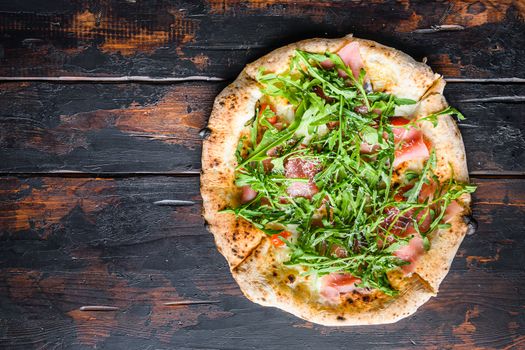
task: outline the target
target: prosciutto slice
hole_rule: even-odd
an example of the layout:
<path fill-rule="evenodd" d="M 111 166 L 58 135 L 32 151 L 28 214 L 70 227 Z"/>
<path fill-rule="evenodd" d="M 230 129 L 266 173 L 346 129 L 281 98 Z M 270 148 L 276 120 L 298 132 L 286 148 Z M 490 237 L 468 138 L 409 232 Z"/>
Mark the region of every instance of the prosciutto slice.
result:
<path fill-rule="evenodd" d="M 247 203 L 251 201 L 257 196 L 257 192 L 250 187 L 249 185 L 244 185 L 246 186 L 242 186 L 241 201 L 243 204 Z"/>
<path fill-rule="evenodd" d="M 401 267 L 406 274 L 408 274 L 414 271 L 416 264 L 420 257 L 425 251 L 422 236 L 418 233 L 414 227 L 413 218 L 418 222 L 420 231 L 425 232 L 429 230 L 432 223 L 431 211 L 432 207 L 427 207 L 420 210 L 411 209 L 402 215 L 397 216 L 400 213 L 398 208 L 395 207 L 385 208 L 386 217 L 381 227 L 388 228 L 396 237 L 412 237 L 408 244 L 398 249 L 392 254 L 410 263 Z M 423 184 L 419 194 L 418 202 L 423 203 L 427 200 L 432 200 L 437 187 L 437 183 L 431 182 L 428 184 Z M 406 186 L 400 190 L 400 194 L 410 189 L 410 187 Z M 395 238 L 391 236 L 387 243 L 395 243 Z"/>
<path fill-rule="evenodd" d="M 407 161 L 412 160 L 424 160 L 429 158 L 429 151 L 424 139 L 423 134 L 420 130 L 412 126 L 405 126 L 409 121 L 405 119 L 406 123 L 401 122 L 398 120 L 404 118 L 393 118 L 392 124 L 393 128 L 392 130 L 394 134 L 394 142 L 396 146 L 394 163 L 393 164 L 394 168 Z"/>
<path fill-rule="evenodd" d="M 351 70 L 354 77 L 358 79 L 361 69 L 364 68 L 364 63 L 361 55 L 359 49 L 359 42 L 353 41 L 346 45 L 337 52 L 338 55 L 341 59 Z M 321 62 L 321 66 L 326 69 L 333 69 L 336 65 L 329 59 L 324 60 L 326 61 Z M 347 74 L 342 70 L 337 71 L 341 77 L 346 78 Z"/>
<path fill-rule="evenodd" d="M 310 199 L 319 191 L 313 180 L 314 177 L 321 169 L 318 161 L 307 159 L 297 158 L 293 158 L 286 161 L 285 166 L 285 176 L 288 178 L 293 178 L 308 179 L 309 181 L 305 182 L 301 181 L 293 182 L 291 184 L 287 189 L 288 194 L 293 197 L 302 197 Z"/>
<path fill-rule="evenodd" d="M 311 182 L 293 182 L 286 190 L 288 194 L 292 197 L 303 197 L 309 199 L 311 199 L 315 194 L 319 192 L 319 190 L 315 183 Z"/>
<path fill-rule="evenodd" d="M 412 237 L 407 245 L 403 246 L 393 253 L 396 256 L 405 261 L 409 262 L 409 264 L 402 266 L 402 270 L 407 274 L 413 272 L 419 259 L 425 252 L 423 241 L 423 239 L 419 233 L 410 225 L 405 231 L 404 236 L 412 235 Z M 463 207 L 455 200 L 450 203 L 445 212 L 443 220 L 445 222 L 449 221 L 459 213 L 463 212 Z M 426 189 L 422 189 L 420 196 L 421 201 L 421 195 L 431 197 L 433 192 L 435 188 L 435 184 L 430 184 Z M 422 231 L 427 231 L 431 223 L 430 215 L 427 215 L 425 219 L 419 226 Z M 427 208 L 419 212 L 417 219 L 420 221 L 424 214 L 431 210 Z"/>
<path fill-rule="evenodd" d="M 345 46 L 341 49 L 337 53 L 341 58 L 344 63 L 350 68 L 355 78 L 358 79 L 360 72 L 361 68 L 364 68 L 364 64 L 361 56 L 359 50 L 359 42 L 353 41 Z M 345 76 L 347 75 L 343 72 L 342 72 Z"/>
<path fill-rule="evenodd" d="M 425 251 L 422 237 L 418 233 L 414 231 L 413 236 L 407 245 L 403 246 L 392 254 L 403 260 L 410 263 L 401 267 L 405 273 L 410 273 L 414 271 L 416 263 L 420 256 L 424 254 Z"/>
<path fill-rule="evenodd" d="M 456 200 L 453 200 L 448 206 L 445 211 L 444 218 L 443 216 L 443 221 L 446 223 L 452 220 L 452 218 L 453 218 L 460 213 L 462 213 L 464 209 Z"/>
<path fill-rule="evenodd" d="M 327 299 L 333 301 L 337 301 L 341 294 L 349 293 L 359 288 L 355 285 L 360 283 L 362 281 L 360 279 L 346 273 L 331 273 L 326 275 L 321 278 L 321 283 L 320 294 Z"/>

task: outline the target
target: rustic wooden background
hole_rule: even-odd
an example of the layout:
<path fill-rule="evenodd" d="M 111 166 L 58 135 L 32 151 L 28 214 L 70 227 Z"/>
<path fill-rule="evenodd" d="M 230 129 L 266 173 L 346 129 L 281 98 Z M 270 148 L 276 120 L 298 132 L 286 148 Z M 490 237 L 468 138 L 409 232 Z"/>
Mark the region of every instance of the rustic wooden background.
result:
<path fill-rule="evenodd" d="M 67 0 L 45 1 L 0 1 L 0 347 L 12 349 L 191 349 L 327 349 L 332 348 L 525 349 L 525 4 L 524 0 L 478 1 L 261 1 Z M 344 328 L 326 328 L 308 323 L 275 309 L 260 307 L 244 299 L 205 228 L 200 214 L 199 177 L 201 140 L 215 95 L 238 74 L 246 63 L 286 43 L 316 36 L 336 37 L 350 32 L 400 49 L 420 60 L 426 57 L 430 65 L 449 80 L 445 96 L 469 118 L 461 126 L 467 150 L 470 175 L 479 188 L 474 197 L 473 212 L 479 223 L 478 233 L 465 239 L 437 298 L 424 305 L 415 315 L 394 325 Z M 209 305 L 165 306 L 165 302 L 191 300 L 218 301 Z M 86 305 L 113 306 L 115 311 L 80 311 Z M 189 201 L 186 206 L 177 206 L 177 200 Z"/>

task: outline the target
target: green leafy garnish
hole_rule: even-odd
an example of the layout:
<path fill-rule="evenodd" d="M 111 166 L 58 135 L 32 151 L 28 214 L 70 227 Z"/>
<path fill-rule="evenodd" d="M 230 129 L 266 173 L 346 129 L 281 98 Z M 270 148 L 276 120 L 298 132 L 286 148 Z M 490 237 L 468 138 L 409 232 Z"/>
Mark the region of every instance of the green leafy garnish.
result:
<path fill-rule="evenodd" d="M 451 178 L 443 184 L 436 175 L 437 159 L 435 152 L 431 150 L 429 159 L 423 161 L 421 168 L 405 170 L 402 178 L 396 175 L 393 166 L 396 151 L 394 129 L 390 121 L 397 106 L 416 104 L 414 100 L 398 97 L 382 92 L 367 92 L 364 69 L 356 78 L 338 55 L 312 53 L 296 50 L 287 72 L 277 74 L 260 70 L 256 76 L 266 100 L 286 101 L 294 109 L 294 118 L 284 123 L 275 123 L 275 117 L 283 118 L 262 102 L 256 107 L 254 117 L 248 122 L 249 136 L 241 138 L 237 149 L 236 186 L 249 186 L 258 193 L 254 199 L 237 207 L 225 210 L 245 219 L 268 234 L 275 234 L 292 227 L 296 234 L 291 238 L 282 240 L 289 250 L 289 258 L 286 264 L 307 267 L 306 273 L 327 274 L 333 272 L 349 273 L 361 280 L 360 287 L 380 290 L 389 296 L 397 293 L 390 283 L 388 273 L 408 263 L 393 254 L 408 243 L 413 235 L 421 235 L 425 250 L 431 249 L 431 234 L 439 229 L 448 229 L 450 225 L 442 222 L 446 209 L 451 202 L 475 190 L 474 186 L 459 183 Z M 465 117 L 454 108 L 449 107 L 444 110 L 411 122 L 405 128 L 418 128 L 418 121 L 429 121 L 437 125 L 439 115 L 456 115 L 460 121 Z M 287 172 L 287 163 L 298 160 L 310 168 L 308 176 L 291 177 Z M 301 196 L 290 195 L 290 188 L 298 184 L 314 190 Z M 330 59 L 335 68 L 326 70 L 320 63 Z M 411 234 L 404 233 L 408 226 L 413 230 Z"/>

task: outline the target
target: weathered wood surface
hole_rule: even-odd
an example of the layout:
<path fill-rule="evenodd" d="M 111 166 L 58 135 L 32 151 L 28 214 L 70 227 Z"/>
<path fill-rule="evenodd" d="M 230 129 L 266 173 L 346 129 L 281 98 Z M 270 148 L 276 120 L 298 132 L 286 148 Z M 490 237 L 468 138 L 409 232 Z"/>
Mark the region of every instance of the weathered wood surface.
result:
<path fill-rule="evenodd" d="M 262 308 L 245 299 L 230 275 L 226 263 L 216 250 L 210 234 L 206 232 L 200 215 L 201 203 L 197 177 L 136 177 L 115 179 L 34 177 L 25 179 L 5 177 L 0 180 L 1 245 L 0 251 L 0 305 L 2 312 L 0 346 L 22 349 L 33 348 L 106 348 L 110 349 L 185 348 L 215 348 L 242 349 L 271 348 L 343 348 L 415 348 L 456 349 L 521 348 L 524 343 L 525 265 L 523 231 L 525 212 L 525 182 L 520 180 L 478 179 L 479 188 L 474 197 L 474 214 L 481 224 L 477 233 L 465 239 L 437 298 L 424 305 L 416 315 L 393 325 L 349 328 L 329 328 L 313 325 L 275 309 Z M 210 305 L 164 306 L 165 302 L 189 299 L 219 301 Z M 98 312 L 78 310 L 85 305 L 101 305 L 119 307 L 117 311 Z M 155 204 L 163 200 L 183 200 L 195 202 L 190 206 L 163 206 Z"/>
<path fill-rule="evenodd" d="M 1 1 L 0 7 L 0 348 L 15 349 L 260 349 L 349 349 L 525 349 L 525 240 L 522 235 L 525 222 L 525 74 L 525 6 L 523 0 L 481 1 L 305 1 L 220 0 L 180 1 L 148 0 L 38 1 Z M 415 315 L 394 325 L 332 329 L 313 325 L 275 309 L 258 307 L 243 297 L 203 224 L 197 174 L 200 168 L 201 130 L 206 124 L 215 95 L 249 62 L 281 45 L 316 36 L 335 37 L 350 33 L 401 49 L 419 60 L 426 57 L 430 66 L 453 82 L 445 89 L 448 100 L 469 118 L 461 126 L 473 181 L 480 186 L 474 197 L 473 213 L 481 226 L 476 234 L 465 239 L 437 298 L 424 305 Z M 166 84 L 183 77 L 224 78 L 223 82 L 193 82 Z M 184 300 L 210 300 L 218 303 L 167 307 L 163 303 Z M 115 311 L 79 311 L 89 304 L 116 307 Z M 30 80 L 65 77 L 73 83 L 38 83 Z M 141 84 L 99 84 L 99 82 L 132 80 Z M 176 201 L 189 201 L 191 205 L 175 206 Z M 165 84 L 143 84 L 148 80 Z"/>
<path fill-rule="evenodd" d="M 432 66 L 447 77 L 466 78 L 525 78 L 524 2 L 520 0 L 484 1 L 342 1 L 285 1 L 237 0 L 181 1 L 173 2 L 153 0 L 137 1 L 40 1 L 28 0 L 21 2 L 5 1 L 0 6 L 0 76 L 138 76 L 175 77 L 196 75 L 215 76 L 232 79 L 246 63 L 277 47 L 302 39 L 318 36 L 336 37 L 350 33 L 399 48 L 419 59 L 426 57 Z"/>
<path fill-rule="evenodd" d="M 12 83 L 0 84 L 0 103 L 3 107 L 0 113 L 0 172 L 7 173 L 77 172 L 92 173 L 198 173 L 200 168 L 201 140 L 201 130 L 205 127 L 215 97 L 225 83 L 201 83 L 170 85 L 150 85 L 128 84 L 116 85 L 94 84 Z M 454 83 L 447 86 L 446 95 L 450 103 L 460 109 L 469 118 L 459 125 L 465 141 L 470 171 L 474 174 L 486 173 L 499 174 L 525 174 L 525 100 L 516 100 L 516 96 L 525 96 L 525 85 L 461 84 Z"/>

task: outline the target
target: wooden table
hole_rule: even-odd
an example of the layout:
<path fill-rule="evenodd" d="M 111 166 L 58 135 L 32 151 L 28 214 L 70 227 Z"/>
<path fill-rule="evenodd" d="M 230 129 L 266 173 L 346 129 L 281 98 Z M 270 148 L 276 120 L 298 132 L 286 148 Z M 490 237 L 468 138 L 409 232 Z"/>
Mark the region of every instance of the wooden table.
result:
<path fill-rule="evenodd" d="M 330 349 L 335 348 L 514 349 L 525 348 L 525 103 L 525 5 L 523 1 L 330 1 L 164 1 L 160 0 L 94 1 L 29 1 L 5 1 L 0 4 L 0 290 L 0 347 L 19 349 L 170 349 Z M 446 97 L 469 118 L 460 126 L 465 142 L 472 181 L 480 187 L 474 196 L 473 212 L 479 223 L 478 233 L 465 239 L 438 296 L 426 304 L 414 316 L 392 325 L 344 328 L 327 328 L 308 323 L 278 310 L 258 306 L 242 297 L 200 216 L 199 179 L 201 140 L 215 95 L 238 74 L 245 64 L 281 45 L 315 36 L 337 37 L 350 32 L 401 49 L 421 61 L 425 56 L 431 66 L 447 78 Z M 167 307 L 164 303 L 182 300 L 209 300 L 217 303 Z M 114 311 L 80 311 L 81 306 L 113 306 Z"/>

